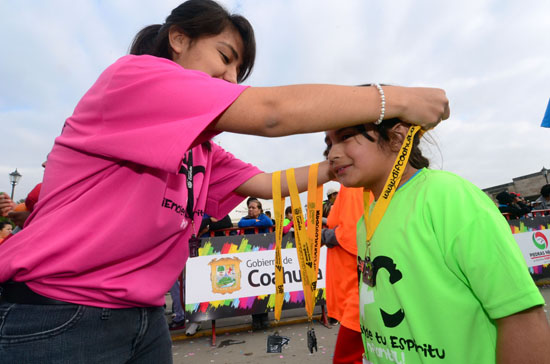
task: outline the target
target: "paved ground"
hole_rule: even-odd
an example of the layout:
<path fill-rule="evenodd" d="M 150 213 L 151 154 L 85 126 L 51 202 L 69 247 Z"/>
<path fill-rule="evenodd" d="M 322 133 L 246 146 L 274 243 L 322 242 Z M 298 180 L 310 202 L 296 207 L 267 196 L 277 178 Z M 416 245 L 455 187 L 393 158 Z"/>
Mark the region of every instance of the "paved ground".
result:
<path fill-rule="evenodd" d="M 327 328 L 316 321 L 314 325 L 318 341 L 318 351 L 310 354 L 306 345 L 307 322 L 304 309 L 284 311 L 280 326 L 267 330 L 255 332 L 251 331 L 251 317 L 247 316 L 218 320 L 216 321 L 217 329 L 216 346 L 211 346 L 211 335 L 210 324 L 203 324 L 203 328 L 193 337 L 185 336 L 184 330 L 172 332 L 173 344 L 173 356 L 175 364 L 194 363 L 198 364 L 209 363 L 226 364 L 243 363 L 257 364 L 262 363 L 300 363 L 305 364 L 307 360 L 316 363 L 332 363 L 332 357 L 339 326 Z M 289 344 L 283 347 L 282 353 L 266 353 L 266 337 L 276 331 L 282 336 L 290 338 Z M 550 302 L 550 287 L 540 288 L 546 302 Z M 546 317 L 550 322 L 550 314 L 545 306 Z M 320 311 L 317 307 L 316 318 L 320 318 Z M 273 319 L 272 312 L 269 319 Z"/>
<path fill-rule="evenodd" d="M 297 309 L 284 311 L 279 325 L 274 324 L 272 312 L 269 315 L 272 328 L 259 331 L 251 331 L 251 316 L 246 316 L 216 320 L 216 345 L 212 347 L 211 330 L 211 323 L 203 323 L 201 329 L 192 337 L 185 336 L 185 330 L 172 331 L 174 364 L 193 363 L 255 363 L 302 363 L 306 360 L 315 360 L 315 363 L 332 363 L 332 355 L 339 326 L 326 327 L 319 323 L 321 310 L 316 307 L 313 326 L 315 330 L 318 342 L 318 351 L 312 354 L 308 351 L 306 335 L 308 327 L 306 314 L 304 309 Z M 267 353 L 267 337 L 277 332 L 282 336 L 290 338 L 289 344 L 283 346 L 282 353 Z"/>

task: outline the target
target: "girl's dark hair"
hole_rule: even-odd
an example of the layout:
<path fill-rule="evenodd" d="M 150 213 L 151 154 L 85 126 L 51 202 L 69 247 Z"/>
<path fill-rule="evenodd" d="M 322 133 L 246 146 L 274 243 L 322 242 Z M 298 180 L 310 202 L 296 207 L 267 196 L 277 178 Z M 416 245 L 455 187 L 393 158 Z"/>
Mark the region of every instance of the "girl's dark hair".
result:
<path fill-rule="evenodd" d="M 137 55 L 147 54 L 172 60 L 172 51 L 169 41 L 169 31 L 172 26 L 176 26 L 193 41 L 203 36 L 210 36 L 220 34 L 228 27 L 233 27 L 240 33 L 244 47 L 244 54 L 242 54 L 242 63 L 238 71 L 237 79 L 239 83 L 245 80 L 250 74 L 254 65 L 256 49 L 254 31 L 247 19 L 240 15 L 231 14 L 216 2 L 211 0 L 188 0 L 172 10 L 163 25 L 157 24 L 148 26 L 142 29 L 135 37 L 130 48 L 130 54 Z"/>
<path fill-rule="evenodd" d="M 292 210 L 291 206 L 287 206 L 285 210 L 285 216 L 290 213 L 292 212 Z"/>
<path fill-rule="evenodd" d="M 397 118 L 385 120 L 378 125 L 371 123 L 356 126 L 355 129 L 371 142 L 375 142 L 375 139 L 366 132 L 373 131 L 378 134 L 379 137 L 377 143 L 382 147 L 390 143 L 390 137 L 391 129 L 398 123 L 403 122 Z M 414 137 L 408 163 L 414 168 L 417 169 L 425 168 L 429 167 L 429 160 L 423 156 L 422 152 L 419 147 L 420 139 L 419 133 L 417 132 Z"/>
<path fill-rule="evenodd" d="M 361 134 L 371 142 L 375 142 L 375 140 L 372 136 L 368 134 L 368 131 L 373 131 L 379 135 L 377 143 L 382 148 L 390 143 L 390 138 L 391 128 L 402 121 L 400 119 L 394 118 L 392 119 L 387 119 L 378 125 L 371 123 L 364 124 L 355 126 L 357 133 Z M 417 169 L 425 168 L 429 167 L 429 160 L 423 156 L 422 152 L 419 147 L 420 139 L 419 132 L 414 137 L 408 163 L 414 168 Z M 323 153 L 324 157 L 327 158 L 331 147 L 327 147 Z"/>

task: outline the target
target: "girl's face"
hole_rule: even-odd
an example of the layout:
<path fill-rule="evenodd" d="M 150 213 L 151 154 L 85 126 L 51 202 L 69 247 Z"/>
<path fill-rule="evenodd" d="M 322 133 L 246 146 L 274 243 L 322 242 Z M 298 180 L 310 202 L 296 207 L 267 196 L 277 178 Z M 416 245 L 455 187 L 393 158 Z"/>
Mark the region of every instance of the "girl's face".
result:
<path fill-rule="evenodd" d="M 0 232 L 0 239 L 3 239 L 7 237 L 12 231 L 12 225 L 10 224 L 6 224 Z"/>
<path fill-rule="evenodd" d="M 261 212 L 260 208 L 257 202 L 253 201 L 249 203 L 248 208 L 248 212 L 249 216 L 255 218 L 259 217 L 259 216 Z"/>
<path fill-rule="evenodd" d="M 378 135 L 372 131 L 367 131 L 375 140 L 375 142 L 370 141 L 361 134 L 355 128 L 351 127 L 326 132 L 326 136 L 325 141 L 327 145 L 330 168 L 340 183 L 347 187 L 362 187 L 372 190 L 377 198 L 380 194 L 392 167 L 397 153 L 393 153 L 389 148 L 383 148 L 377 143 L 378 139 Z"/>
<path fill-rule="evenodd" d="M 237 30 L 232 27 L 227 27 L 223 32 L 217 35 L 201 37 L 193 41 L 186 35 L 180 31 L 174 28 L 170 31 L 169 38 L 173 51 L 173 61 L 185 68 L 204 72 L 215 78 L 219 78 L 232 83 L 237 83 L 237 77 L 239 68 L 241 64 L 244 47 L 242 39 Z"/>

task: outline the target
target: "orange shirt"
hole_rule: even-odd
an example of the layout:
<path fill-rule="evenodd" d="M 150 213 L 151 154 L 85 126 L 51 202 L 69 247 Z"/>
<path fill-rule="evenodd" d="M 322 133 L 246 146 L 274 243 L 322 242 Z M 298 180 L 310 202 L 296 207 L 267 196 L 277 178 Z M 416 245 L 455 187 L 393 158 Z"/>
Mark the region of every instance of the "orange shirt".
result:
<path fill-rule="evenodd" d="M 347 188 L 342 186 L 327 219 L 328 228 L 336 228 L 335 232 L 339 245 L 327 250 L 326 276 L 326 300 L 328 316 L 337 319 L 345 327 L 360 333 L 359 316 L 359 298 L 357 274 L 357 257 L 356 226 L 357 222 L 363 214 L 363 188 Z"/>

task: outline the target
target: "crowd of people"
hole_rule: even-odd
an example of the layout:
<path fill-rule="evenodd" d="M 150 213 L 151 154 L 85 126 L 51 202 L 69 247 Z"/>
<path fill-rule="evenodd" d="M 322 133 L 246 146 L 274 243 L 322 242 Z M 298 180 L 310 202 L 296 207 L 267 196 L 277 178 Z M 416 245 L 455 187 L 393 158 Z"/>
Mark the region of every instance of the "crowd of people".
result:
<path fill-rule="evenodd" d="M 174 9 L 163 24 L 149 25 L 136 34 L 129 53 L 108 67 L 80 100 L 49 154 L 38 200 L 28 211 L 20 231 L 13 235 L 11 223 L 1 225 L 0 248 L 0 358 L 9 363 L 98 362 L 143 363 L 172 363 L 171 339 L 163 305 L 165 293 L 172 289 L 174 305 L 173 329 L 184 327 L 183 273 L 187 257 L 196 255 L 199 238 L 227 222 L 227 214 L 247 197 L 248 212 L 237 224 L 245 233 L 267 233 L 273 224 L 257 198 L 272 199 L 272 175 L 238 159 L 210 140 L 222 131 L 272 137 L 325 131 L 325 160 L 319 164 L 318 184 L 335 180 L 343 186 L 339 193 L 329 189 L 322 213 L 328 225 L 321 238 L 327 248 L 327 309 L 330 316 L 340 323 L 333 363 L 443 362 L 458 363 L 548 363 L 550 359 L 550 328 L 543 310 L 544 300 L 531 278 L 509 228 L 495 204 L 478 188 L 452 173 L 429 169 L 429 161 L 418 147 L 422 133 L 450 116 L 446 92 L 433 88 L 412 88 L 374 84 L 357 87 L 313 84 L 272 87 L 249 87 L 240 85 L 253 70 L 256 48 L 254 30 L 245 17 L 229 13 L 213 0 L 188 0 Z M 499 199 L 502 209 L 523 209 L 521 197 L 508 193 Z M 308 165 L 295 170 L 299 193 L 308 189 Z M 15 212 L 15 205 L 5 193 L 0 195 L 2 217 Z M 544 186 L 536 208 L 548 207 L 548 190 Z M 284 231 L 292 233 L 292 211 L 285 211 Z M 253 319 L 256 327 L 266 327 L 266 314 Z M 282 196 L 289 196 L 288 186 L 282 182 Z"/>
<path fill-rule="evenodd" d="M 498 207 L 499 209 L 507 219 L 517 219 L 539 215 L 541 216 L 550 215 L 550 184 L 544 184 L 540 190 L 540 195 L 535 201 L 529 201 L 522 197 L 521 194 L 515 192 L 503 191 L 497 194 L 495 197 L 498 203 Z"/>

